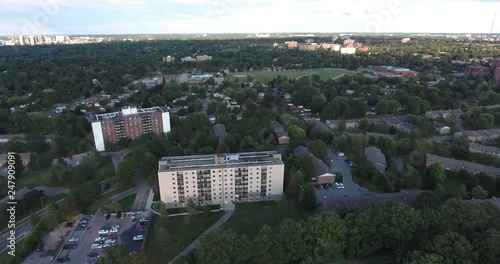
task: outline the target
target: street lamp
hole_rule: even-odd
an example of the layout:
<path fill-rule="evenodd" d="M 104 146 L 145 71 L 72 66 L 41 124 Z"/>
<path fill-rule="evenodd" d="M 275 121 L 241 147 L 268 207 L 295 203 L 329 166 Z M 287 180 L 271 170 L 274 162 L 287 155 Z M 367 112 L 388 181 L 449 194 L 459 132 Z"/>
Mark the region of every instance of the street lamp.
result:
<path fill-rule="evenodd" d="M 40 197 L 41 205 L 42 203 L 42 207 L 44 210 L 43 198 L 45 197 Z"/>

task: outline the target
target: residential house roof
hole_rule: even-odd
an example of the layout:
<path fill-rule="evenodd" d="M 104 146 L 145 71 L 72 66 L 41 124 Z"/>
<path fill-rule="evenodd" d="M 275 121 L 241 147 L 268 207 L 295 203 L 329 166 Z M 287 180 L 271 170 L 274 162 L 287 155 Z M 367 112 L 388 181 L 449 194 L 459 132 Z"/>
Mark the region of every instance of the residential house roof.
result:
<path fill-rule="evenodd" d="M 471 162 L 438 156 L 430 154 L 426 154 L 426 159 L 428 163 L 438 163 L 446 167 L 447 166 L 455 168 L 459 168 L 468 170 L 474 172 L 483 172 L 492 175 L 500 175 L 500 168 L 485 165 Z"/>
<path fill-rule="evenodd" d="M 417 127 L 414 125 L 410 123 L 405 121 L 405 116 L 397 116 L 387 115 L 383 115 L 378 117 L 387 124 L 391 126 L 393 126 L 398 129 L 402 129 L 407 131 L 411 131 L 416 129 Z"/>
<path fill-rule="evenodd" d="M 369 147 L 365 148 L 365 155 L 367 160 L 371 161 L 373 165 L 377 170 L 383 174 L 386 170 L 387 165 L 385 156 L 380 149 L 379 149 L 375 147 Z"/>
<path fill-rule="evenodd" d="M 500 136 L 500 129 L 491 129 L 487 130 L 483 130 L 467 131 L 464 133 L 469 137 L 474 137 L 478 136 L 481 137 L 485 137 L 492 138 Z"/>
<path fill-rule="evenodd" d="M 491 146 L 484 145 L 476 143 L 470 143 L 469 146 L 469 150 L 472 151 L 476 151 L 485 152 L 493 154 L 500 155 L 500 148 L 495 147 Z"/>
<path fill-rule="evenodd" d="M 278 138 L 285 137 L 289 138 L 289 136 L 287 132 L 284 128 L 282 124 L 280 122 L 276 121 L 271 121 L 270 125 L 272 129 Z"/>
<path fill-rule="evenodd" d="M 301 146 L 294 148 L 294 155 L 302 157 L 307 156 L 311 158 L 314 166 L 314 176 L 317 178 L 321 176 L 328 175 L 335 175 L 333 171 L 331 169 L 325 162 L 311 154 L 307 148 L 302 146 Z"/>
<path fill-rule="evenodd" d="M 379 133 L 367 132 L 366 135 L 367 139 L 369 140 L 370 137 L 379 138 L 377 137 L 382 137 L 394 140 L 398 139 L 396 135 L 384 134 Z"/>

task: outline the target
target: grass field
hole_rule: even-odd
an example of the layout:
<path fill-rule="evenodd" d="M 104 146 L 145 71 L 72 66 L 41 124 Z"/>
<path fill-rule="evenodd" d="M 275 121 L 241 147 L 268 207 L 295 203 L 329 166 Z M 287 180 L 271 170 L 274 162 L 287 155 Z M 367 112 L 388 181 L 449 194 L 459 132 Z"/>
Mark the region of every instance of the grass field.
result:
<path fill-rule="evenodd" d="M 111 178 L 115 176 L 116 172 L 111 158 L 105 158 L 102 162 L 101 166 L 97 169 L 95 176 L 95 180 L 98 182 L 100 182 Z"/>
<path fill-rule="evenodd" d="M 121 199 L 117 201 L 122 207 L 122 210 L 125 211 L 130 211 L 130 208 L 134 202 L 136 198 L 137 194 L 138 193 L 134 193 Z"/>
<path fill-rule="evenodd" d="M 166 227 L 170 235 L 170 240 L 171 246 L 167 248 L 161 248 L 160 244 L 157 242 L 155 228 L 159 228 L 160 226 L 159 216 L 155 215 L 149 228 L 145 247 L 149 257 L 149 263 L 156 264 L 167 263 L 180 253 L 181 251 L 204 232 L 209 227 L 219 219 L 223 214 L 223 212 L 212 212 L 209 217 L 205 217 L 201 214 L 194 219 L 188 222 L 186 217 L 169 217 L 167 222 Z"/>
<path fill-rule="evenodd" d="M 272 227 L 277 226 L 283 218 L 304 219 L 308 216 L 301 210 L 299 206 L 290 203 L 286 201 L 280 202 L 265 202 L 245 203 L 237 204 L 234 212 L 230 219 L 221 227 L 226 228 L 230 228 L 240 234 L 246 234 L 251 238 L 255 237 L 264 225 L 268 225 Z"/>
<path fill-rule="evenodd" d="M 17 184 L 19 186 L 25 187 L 30 189 L 35 187 L 38 186 L 51 186 L 50 181 L 51 174 L 50 169 L 50 168 L 46 169 L 45 169 L 37 171 L 29 171 L 22 175 Z M 70 183 L 66 183 L 62 182 L 56 187 L 69 187 Z"/>
<path fill-rule="evenodd" d="M 320 76 L 323 81 L 328 79 L 337 77 L 343 74 L 353 74 L 354 72 L 342 69 L 330 68 L 326 69 L 319 69 L 299 70 L 279 71 L 275 71 L 259 70 L 246 73 L 237 73 L 229 75 L 229 81 L 233 81 L 237 78 L 241 81 L 246 80 L 246 75 L 250 75 L 256 81 L 270 81 L 279 75 L 286 77 L 289 79 L 298 78 L 306 76 L 310 77 L 315 74 Z"/>

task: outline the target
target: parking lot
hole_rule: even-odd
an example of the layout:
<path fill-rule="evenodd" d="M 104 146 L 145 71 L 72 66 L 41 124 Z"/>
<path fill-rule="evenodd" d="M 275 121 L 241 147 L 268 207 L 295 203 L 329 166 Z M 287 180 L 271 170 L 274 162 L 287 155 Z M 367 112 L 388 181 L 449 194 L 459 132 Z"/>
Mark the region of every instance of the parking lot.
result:
<path fill-rule="evenodd" d="M 133 241 L 135 235 L 146 235 L 147 227 L 143 230 L 138 230 L 139 218 L 148 217 L 149 220 L 149 214 L 135 213 L 134 217 L 132 213 L 124 213 L 120 216 L 113 214 L 108 217 L 99 211 L 95 216 L 83 217 L 74 224 L 74 232 L 68 237 L 78 241 L 71 241 L 67 240 L 62 244 L 67 246 L 62 248 L 60 253 L 55 260 L 63 263 L 65 257 L 67 263 L 75 264 L 90 263 L 96 263 L 98 257 L 102 256 L 103 251 L 105 246 L 116 244 L 124 243 L 129 251 L 141 251 L 143 240 Z M 83 223 L 87 221 L 86 225 L 82 228 L 78 228 L 79 223 Z M 67 247 L 72 244 L 76 244 L 76 248 L 72 249 Z M 102 241 L 95 241 L 99 236 Z M 99 234 L 103 229 L 108 230 Z M 114 229 L 115 226 L 120 228 Z"/>

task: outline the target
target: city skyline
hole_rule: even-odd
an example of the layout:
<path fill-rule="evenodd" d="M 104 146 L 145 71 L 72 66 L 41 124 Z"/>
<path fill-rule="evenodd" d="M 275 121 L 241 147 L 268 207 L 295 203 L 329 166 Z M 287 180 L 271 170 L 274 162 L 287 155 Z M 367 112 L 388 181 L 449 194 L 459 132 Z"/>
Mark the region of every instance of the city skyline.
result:
<path fill-rule="evenodd" d="M 262 0 L 253 1 L 249 3 L 239 0 L 172 0 L 160 1 L 132 0 L 116 1 L 91 0 L 87 1 L 50 0 L 43 3 L 31 1 L 11 0 L 0 0 L 2 7 L 0 14 L 0 35 L 48 35 L 67 34 L 71 35 L 88 34 L 94 35 L 123 34 L 189 34 L 204 33 L 208 34 L 245 33 L 313 32 L 318 33 L 340 32 L 393 33 L 481 33 L 500 33 L 500 26 L 493 20 L 497 16 L 498 0 L 447 0 L 438 2 L 427 0 L 412 2 L 408 0 L 369 1 L 361 0 L 346 2 L 335 2 L 323 0 L 313 0 L 309 1 L 297 0 L 288 1 L 280 0 L 271 2 Z M 453 5 L 453 13 L 449 10 Z"/>

